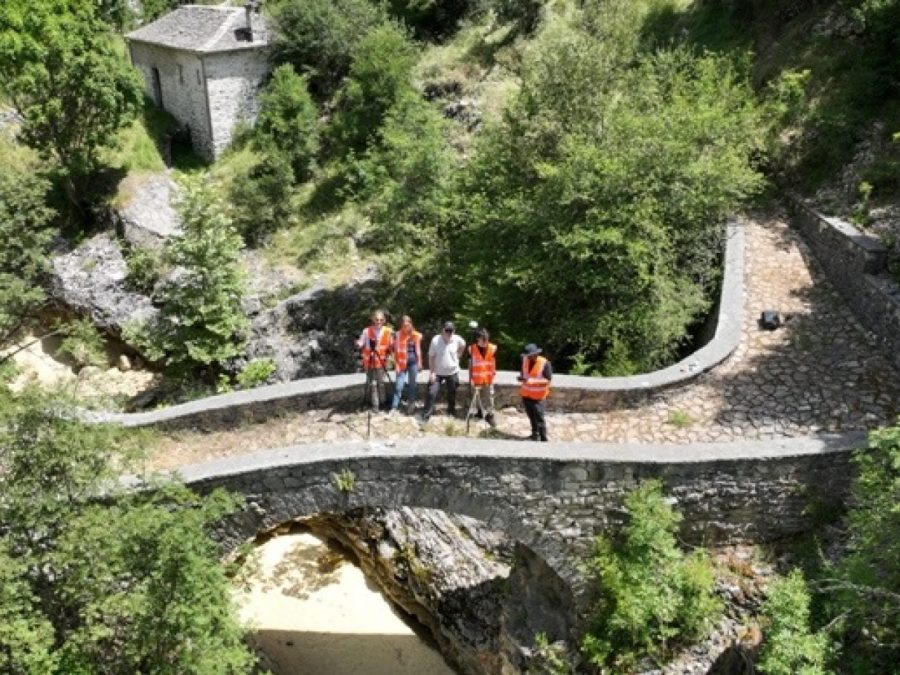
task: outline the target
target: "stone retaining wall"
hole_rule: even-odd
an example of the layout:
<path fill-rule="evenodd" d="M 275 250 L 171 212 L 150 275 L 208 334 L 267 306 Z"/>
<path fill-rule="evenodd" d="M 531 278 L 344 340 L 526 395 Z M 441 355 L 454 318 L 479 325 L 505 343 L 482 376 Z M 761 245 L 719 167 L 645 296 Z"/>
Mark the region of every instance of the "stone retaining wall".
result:
<path fill-rule="evenodd" d="M 735 350 L 740 342 L 744 287 L 744 230 L 741 221 L 731 220 L 727 225 L 724 271 L 715 332 L 710 342 L 672 366 L 642 375 L 600 378 L 557 374 L 553 380 L 553 391 L 548 403 L 548 409 L 572 412 L 588 412 L 620 405 L 637 406 L 655 392 L 686 384 L 723 361 Z M 300 380 L 215 396 L 155 411 L 123 414 L 109 413 L 91 415 L 91 419 L 115 423 L 131 427 L 151 425 L 168 428 L 212 429 L 235 426 L 248 421 L 259 422 L 280 414 L 329 407 L 352 409 L 362 405 L 364 394 L 364 375 L 360 373 Z M 516 405 L 520 402 L 517 372 L 500 371 L 496 380 L 497 406 Z M 420 387 L 420 395 L 424 396 L 424 387 Z"/>
<path fill-rule="evenodd" d="M 852 225 L 840 219 L 827 217 L 796 197 L 790 197 L 790 203 L 793 223 L 802 234 L 828 277 L 864 326 L 879 337 L 887 354 L 900 368 L 900 285 L 887 274 L 887 249 L 878 238 L 863 234 Z"/>

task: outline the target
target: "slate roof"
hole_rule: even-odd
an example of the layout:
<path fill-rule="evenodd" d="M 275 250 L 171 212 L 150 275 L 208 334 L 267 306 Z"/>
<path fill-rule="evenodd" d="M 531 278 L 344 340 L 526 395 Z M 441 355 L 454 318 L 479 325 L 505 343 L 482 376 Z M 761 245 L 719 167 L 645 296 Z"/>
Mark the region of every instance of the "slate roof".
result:
<path fill-rule="evenodd" d="M 189 51 L 205 53 L 263 47 L 267 45 L 267 32 L 265 28 L 265 20 L 262 14 L 256 14 L 254 18 L 254 38 L 251 42 L 247 33 L 245 11 L 242 7 L 231 7 L 196 5 L 183 5 L 153 22 L 127 34 L 126 38 L 132 41 L 148 43 Z"/>

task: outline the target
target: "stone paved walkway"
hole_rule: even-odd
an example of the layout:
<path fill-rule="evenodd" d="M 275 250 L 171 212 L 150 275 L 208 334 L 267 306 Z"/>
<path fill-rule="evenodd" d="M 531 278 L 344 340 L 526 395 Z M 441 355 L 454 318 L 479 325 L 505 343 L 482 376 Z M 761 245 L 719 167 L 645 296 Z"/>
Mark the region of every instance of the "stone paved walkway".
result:
<path fill-rule="evenodd" d="M 803 436 L 820 432 L 857 430 L 894 422 L 900 412 L 900 374 L 878 349 L 876 337 L 864 330 L 819 270 L 803 242 L 780 216 L 749 219 L 746 234 L 746 289 L 743 334 L 739 349 L 725 362 L 687 387 L 659 394 L 641 407 L 584 413 L 547 415 L 551 440 L 565 441 L 700 442 Z M 356 440 L 366 437 L 366 415 L 321 410 L 304 413 L 230 431 L 199 434 L 182 432 L 157 439 L 151 463 L 155 468 L 168 468 L 235 453 L 306 442 Z M 375 415 L 372 420 L 372 439 L 466 434 L 464 421 L 437 415 L 424 427 L 412 418 Z M 498 413 L 499 429 L 491 433 L 481 421 L 472 425 L 471 436 L 527 437 L 530 429 L 525 415 L 510 408 Z M 763 309 L 775 309 L 788 318 L 784 326 L 776 331 L 762 331 L 756 323 Z"/>

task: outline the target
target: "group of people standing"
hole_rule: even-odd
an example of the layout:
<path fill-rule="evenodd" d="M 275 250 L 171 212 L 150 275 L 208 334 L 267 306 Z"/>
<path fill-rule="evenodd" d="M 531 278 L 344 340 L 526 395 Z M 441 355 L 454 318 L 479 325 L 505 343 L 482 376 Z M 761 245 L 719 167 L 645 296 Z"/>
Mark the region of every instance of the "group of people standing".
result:
<path fill-rule="evenodd" d="M 447 388 L 448 414 L 456 415 L 456 396 L 459 385 L 460 359 L 468 352 L 469 381 L 472 388 L 472 412 L 481 417 L 492 427 L 496 427 L 494 408 L 494 385 L 497 349 L 485 328 L 479 326 L 474 332 L 474 343 L 467 348 L 466 341 L 457 333 L 453 322 L 447 320 L 439 334 L 433 336 L 427 354 L 428 388 L 423 416 L 425 423 L 430 419 L 441 387 Z M 395 374 L 393 397 L 389 407 L 389 414 L 397 413 L 405 393 L 407 400 L 407 413 L 415 413 L 418 371 L 424 366 L 422 354 L 422 333 L 416 330 L 410 316 L 402 315 L 397 332 L 386 325 L 385 312 L 377 310 L 371 315 L 371 325 L 363 330 L 357 342 L 366 374 L 366 384 L 372 408 L 378 410 L 386 405 L 386 373 L 392 361 Z M 522 369 L 519 376 L 521 397 L 531 425 L 531 440 L 547 441 L 544 401 L 549 394 L 553 368 L 536 344 L 528 344 L 522 354 Z"/>

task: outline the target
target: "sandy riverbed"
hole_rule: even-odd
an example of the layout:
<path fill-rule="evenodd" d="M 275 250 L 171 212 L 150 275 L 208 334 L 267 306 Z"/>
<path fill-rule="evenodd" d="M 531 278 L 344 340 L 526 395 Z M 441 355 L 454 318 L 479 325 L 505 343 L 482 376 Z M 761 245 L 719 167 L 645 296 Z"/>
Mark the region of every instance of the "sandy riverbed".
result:
<path fill-rule="evenodd" d="M 254 643 L 265 657 L 264 665 L 277 675 L 454 675 L 441 656 L 421 639 L 403 622 L 376 588 L 368 582 L 358 567 L 334 551 L 322 540 L 310 534 L 290 534 L 275 537 L 259 547 L 258 569 L 250 575 L 248 588 L 235 589 L 235 595 L 241 607 L 241 617 L 255 628 Z"/>

